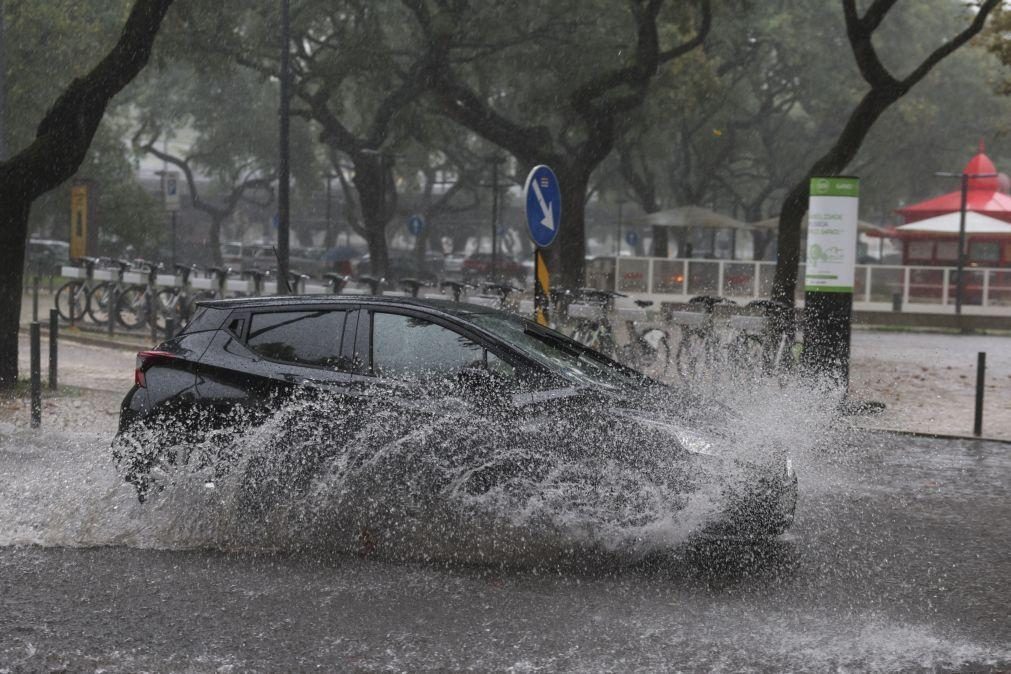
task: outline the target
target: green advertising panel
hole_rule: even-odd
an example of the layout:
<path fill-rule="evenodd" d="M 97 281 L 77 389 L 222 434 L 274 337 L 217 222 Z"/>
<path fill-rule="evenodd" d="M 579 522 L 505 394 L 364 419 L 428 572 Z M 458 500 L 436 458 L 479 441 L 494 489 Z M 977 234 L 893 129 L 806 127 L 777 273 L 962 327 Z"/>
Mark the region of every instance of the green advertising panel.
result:
<path fill-rule="evenodd" d="M 857 244 L 857 228 L 859 201 L 859 179 L 850 177 L 811 178 L 810 189 L 805 284 L 805 291 L 849 293 L 853 291 Z"/>

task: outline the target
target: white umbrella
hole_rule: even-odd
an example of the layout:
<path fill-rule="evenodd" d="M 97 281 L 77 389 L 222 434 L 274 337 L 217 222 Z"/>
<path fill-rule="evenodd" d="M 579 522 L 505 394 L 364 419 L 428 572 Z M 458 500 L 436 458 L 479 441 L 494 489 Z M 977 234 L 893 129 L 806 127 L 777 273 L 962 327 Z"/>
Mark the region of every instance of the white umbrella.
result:
<path fill-rule="evenodd" d="M 695 206 L 683 206 L 649 214 L 625 221 L 630 225 L 646 225 L 680 227 L 694 227 L 724 229 L 755 229 L 753 226 L 707 208 Z"/>
<path fill-rule="evenodd" d="M 950 234 L 959 234 L 961 212 L 952 212 L 897 227 L 898 232 L 916 232 Z M 1000 220 L 974 211 L 966 211 L 966 234 L 1002 234 L 1011 235 L 1011 223 Z"/>

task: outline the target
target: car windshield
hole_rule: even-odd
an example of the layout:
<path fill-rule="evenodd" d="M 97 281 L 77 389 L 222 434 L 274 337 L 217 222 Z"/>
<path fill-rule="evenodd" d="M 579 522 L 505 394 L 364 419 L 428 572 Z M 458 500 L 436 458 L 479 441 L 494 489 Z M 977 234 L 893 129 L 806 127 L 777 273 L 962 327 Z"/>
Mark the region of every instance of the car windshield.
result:
<path fill-rule="evenodd" d="M 476 313 L 468 316 L 468 320 L 496 335 L 527 356 L 556 373 L 571 381 L 581 384 L 602 385 L 612 388 L 640 385 L 643 381 L 643 376 L 583 346 L 560 334 L 518 317 L 495 313 Z"/>

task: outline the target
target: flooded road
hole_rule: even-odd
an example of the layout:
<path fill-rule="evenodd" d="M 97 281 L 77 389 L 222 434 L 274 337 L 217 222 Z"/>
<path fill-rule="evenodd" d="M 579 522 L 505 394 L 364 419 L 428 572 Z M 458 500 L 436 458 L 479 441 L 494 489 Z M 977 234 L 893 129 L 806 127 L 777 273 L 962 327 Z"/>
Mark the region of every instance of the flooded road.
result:
<path fill-rule="evenodd" d="M 824 447 L 796 458 L 802 493 L 792 533 L 767 548 L 681 549 L 634 558 L 600 554 L 530 565 L 498 560 L 485 566 L 386 560 L 310 550 L 282 554 L 260 550 L 193 550 L 184 516 L 168 526 L 138 505 L 104 461 L 80 471 L 80 438 L 56 430 L 37 447 L 7 426 L 0 456 L 0 670 L 207 671 L 476 669 L 480 670 L 885 671 L 1002 671 L 1011 667 L 1011 560 L 1011 511 L 1006 490 L 1011 478 L 1011 453 L 1006 445 L 932 441 L 861 433 L 848 435 L 848 446 Z M 98 504 L 67 497 L 63 490 L 112 490 L 119 494 Z M 99 443 L 86 442 L 98 455 L 108 450 Z"/>

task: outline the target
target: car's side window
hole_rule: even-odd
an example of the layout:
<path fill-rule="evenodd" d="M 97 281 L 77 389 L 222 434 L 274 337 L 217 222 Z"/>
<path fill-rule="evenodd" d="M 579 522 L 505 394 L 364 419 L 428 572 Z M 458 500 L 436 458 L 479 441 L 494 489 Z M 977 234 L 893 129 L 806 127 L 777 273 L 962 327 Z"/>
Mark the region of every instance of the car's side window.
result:
<path fill-rule="evenodd" d="M 451 376 L 466 368 L 484 368 L 484 348 L 464 336 L 430 321 L 410 316 L 377 312 L 373 314 L 372 351 L 373 372 L 378 376 L 400 379 L 412 379 Z"/>
<path fill-rule="evenodd" d="M 341 338 L 347 311 L 314 310 L 310 311 L 279 311 L 252 314 L 246 345 L 256 353 L 266 358 L 309 366 L 344 370 L 347 365 L 341 357 Z"/>

